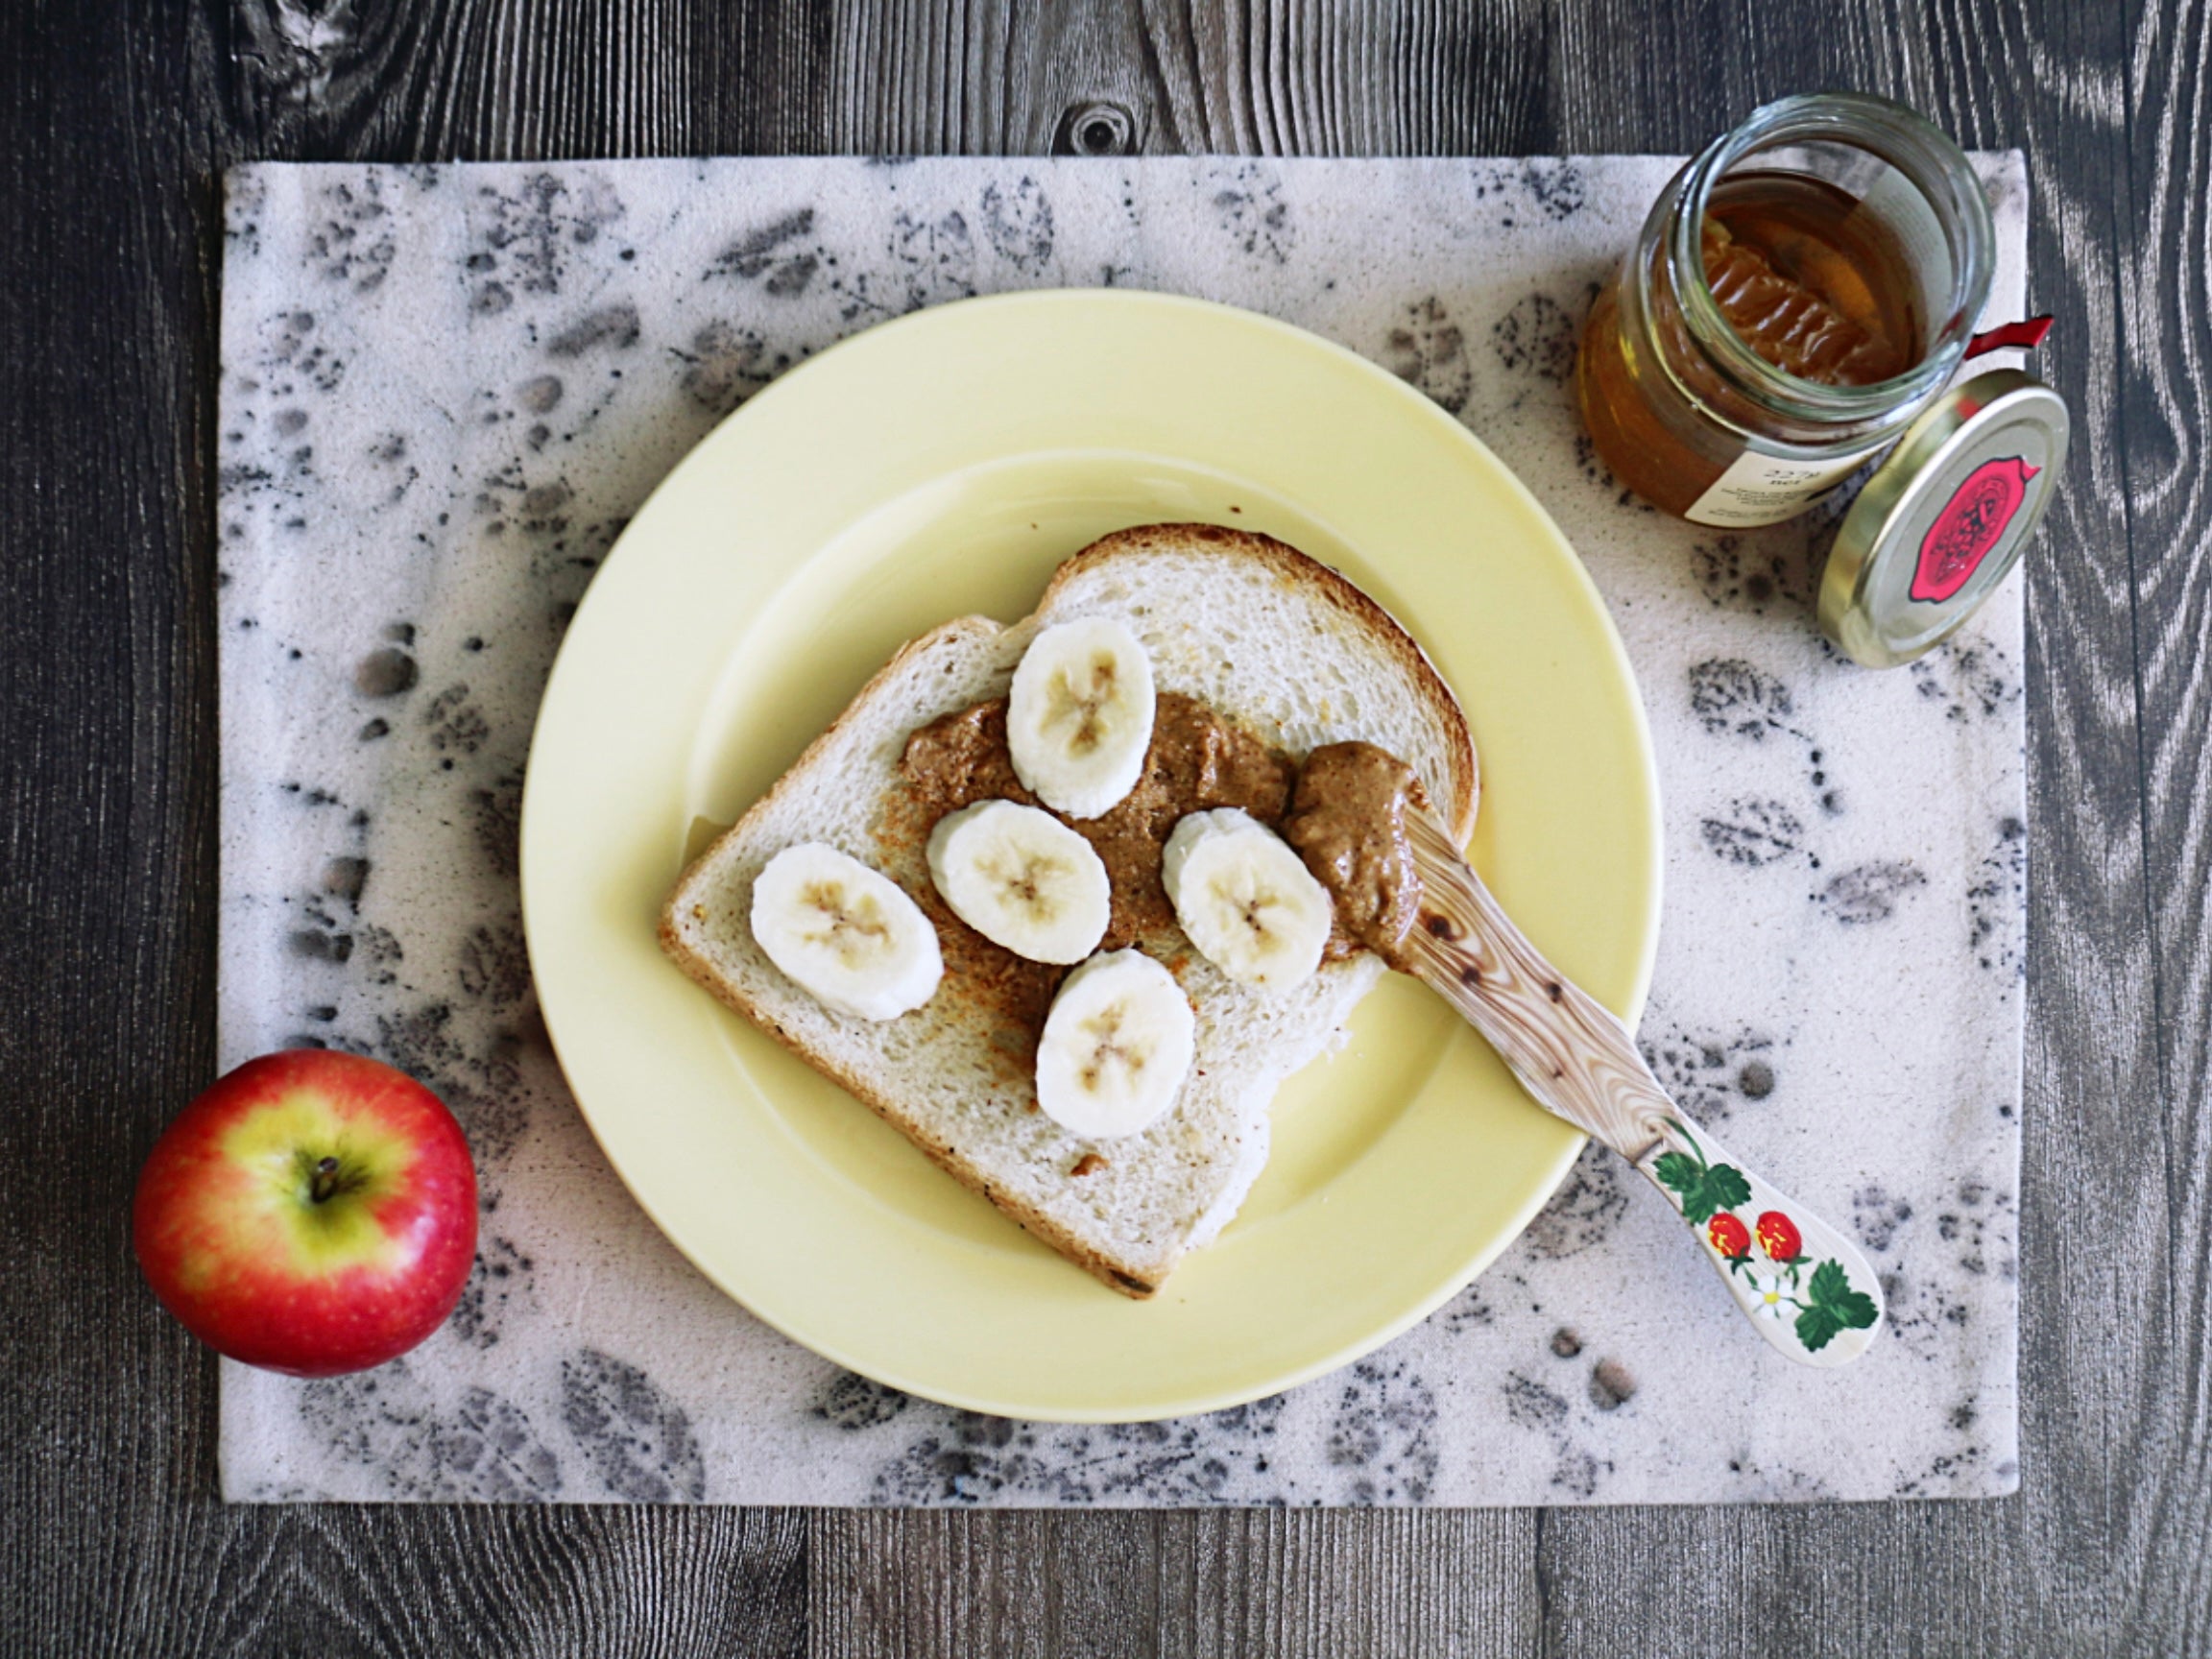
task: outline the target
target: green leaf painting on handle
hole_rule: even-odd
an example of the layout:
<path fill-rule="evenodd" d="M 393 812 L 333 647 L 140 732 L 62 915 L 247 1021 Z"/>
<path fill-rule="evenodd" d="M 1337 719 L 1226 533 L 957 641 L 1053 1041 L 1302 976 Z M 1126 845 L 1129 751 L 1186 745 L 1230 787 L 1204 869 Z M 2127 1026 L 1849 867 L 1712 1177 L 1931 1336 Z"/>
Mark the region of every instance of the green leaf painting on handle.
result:
<path fill-rule="evenodd" d="M 1870 1328 L 1878 1315 L 1872 1299 L 1863 1292 L 1852 1289 L 1840 1262 L 1831 1259 L 1819 1264 L 1813 1273 L 1808 1293 L 1810 1300 L 1802 1305 L 1794 1328 L 1799 1338 L 1809 1352 L 1817 1352 L 1843 1330 Z"/>
<path fill-rule="evenodd" d="M 1653 1174 L 1676 1194 L 1685 1219 L 1697 1226 L 1718 1213 L 1750 1201 L 1751 1186 L 1741 1170 L 1727 1164 L 1710 1165 L 1694 1138 L 1677 1118 L 1669 1121 L 1693 1150 L 1689 1153 L 1667 1151 L 1653 1162 Z"/>

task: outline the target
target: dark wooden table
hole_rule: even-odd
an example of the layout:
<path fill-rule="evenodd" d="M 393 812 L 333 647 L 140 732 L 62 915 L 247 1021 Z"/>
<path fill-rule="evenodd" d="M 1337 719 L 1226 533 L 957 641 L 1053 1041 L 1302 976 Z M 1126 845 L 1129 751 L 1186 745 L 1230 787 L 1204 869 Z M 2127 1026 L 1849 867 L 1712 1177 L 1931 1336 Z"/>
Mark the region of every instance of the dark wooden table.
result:
<path fill-rule="evenodd" d="M 904 0 L 821 10 L 790 0 L 8 0 L 0 19 L 0 906 L 1 1653 L 568 1654 L 2168 1654 L 2212 1652 L 2212 1096 L 2206 1056 L 2212 1019 L 2212 479 L 2204 461 L 2212 391 L 2212 24 L 2200 0 L 1405 0 L 1399 4 L 1141 0 L 1051 8 Z M 224 1508 L 214 1490 L 215 1363 L 154 1306 L 130 1262 L 126 1206 L 136 1167 L 161 1124 L 211 1075 L 216 848 L 213 456 L 222 169 L 244 158 L 491 158 L 800 151 L 1035 153 L 1084 146 L 1272 154 L 1499 154 L 1689 150 L 1775 94 L 1844 85 L 1908 100 L 1974 147 L 2024 147 L 2032 169 L 2032 301 L 2059 319 L 2040 365 L 2073 403 L 2076 450 L 2029 575 L 2032 902 L 2023 1242 L 2024 1490 L 2005 1502 L 1785 1508 L 973 1515 L 605 1508 Z"/>

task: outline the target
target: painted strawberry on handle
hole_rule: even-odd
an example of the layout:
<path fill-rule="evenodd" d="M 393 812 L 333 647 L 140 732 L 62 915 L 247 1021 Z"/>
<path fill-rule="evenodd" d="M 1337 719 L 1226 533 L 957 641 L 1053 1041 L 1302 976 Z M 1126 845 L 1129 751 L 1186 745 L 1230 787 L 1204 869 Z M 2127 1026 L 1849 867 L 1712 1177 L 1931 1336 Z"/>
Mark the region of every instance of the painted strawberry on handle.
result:
<path fill-rule="evenodd" d="M 1685 1219 L 1702 1231 L 1740 1303 L 1761 1322 L 1788 1327 L 1805 1357 L 1823 1354 L 1845 1332 L 1871 1331 L 1881 1318 L 1870 1271 L 1852 1245 L 1816 1221 L 1807 1223 L 1819 1236 L 1815 1253 L 1807 1254 L 1805 1227 L 1777 1203 L 1788 1199 L 1728 1161 L 1716 1144 L 1709 1151 L 1680 1118 L 1666 1120 L 1673 1143 L 1649 1161 L 1647 1173 L 1673 1196 Z M 1738 1212 L 1756 1203 L 1763 1205 L 1749 1225 Z M 1752 1251 L 1754 1242 L 1772 1268 L 1756 1267 Z M 1852 1261 L 1866 1288 L 1857 1286 L 1844 1260 Z M 1838 1353 L 1846 1358 L 1863 1346 L 1863 1338 Z M 1808 1280 L 1801 1271 L 1817 1258 Z"/>
<path fill-rule="evenodd" d="M 1756 1236 L 1762 1249 L 1769 1260 L 1783 1265 L 1791 1265 L 1802 1259 L 1802 1239 L 1799 1228 L 1781 1211 L 1768 1210 L 1760 1215 L 1756 1223 Z"/>

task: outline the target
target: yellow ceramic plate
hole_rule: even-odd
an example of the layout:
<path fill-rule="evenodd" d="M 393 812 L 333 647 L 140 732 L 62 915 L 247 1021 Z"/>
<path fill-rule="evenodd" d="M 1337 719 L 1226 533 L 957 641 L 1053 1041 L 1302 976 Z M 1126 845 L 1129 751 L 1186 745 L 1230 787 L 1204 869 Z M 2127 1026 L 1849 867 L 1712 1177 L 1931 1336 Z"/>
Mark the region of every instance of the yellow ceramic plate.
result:
<path fill-rule="evenodd" d="M 1262 317 L 1189 300 L 1104 291 L 1042 293 L 957 303 L 869 331 L 785 376 L 723 423 L 675 470 L 625 532 L 569 629 L 539 715 L 522 817 L 522 889 L 536 981 L 563 1068 L 608 1157 L 655 1221 L 712 1281 L 776 1328 L 852 1369 L 913 1393 L 989 1412 L 1050 1420 L 1138 1420 L 1213 1409 L 1268 1394 L 1353 1360 L 1445 1302 L 1517 1235 L 1564 1175 L 1582 1139 L 1528 1102 L 1483 1043 L 1414 982 L 1393 975 L 1358 1010 L 1348 1047 L 1292 1078 L 1279 1094 L 1271 1162 L 1234 1224 L 1142 1305 L 1108 1291 L 937 1171 L 872 1113 L 692 986 L 656 949 L 656 913 L 689 852 L 760 795 L 902 640 L 956 614 L 1023 615 L 1058 562 L 1102 533 L 1144 521 L 1205 519 L 1273 534 L 1343 569 L 1420 637 L 1471 716 L 1483 772 L 1475 861 L 1535 943 L 1604 1003 L 1633 1019 L 1647 985 L 1658 920 L 1659 851 L 1653 761 L 1631 672 L 1595 588 L 1544 510 L 1484 447 L 1431 402 L 1356 354 Z"/>

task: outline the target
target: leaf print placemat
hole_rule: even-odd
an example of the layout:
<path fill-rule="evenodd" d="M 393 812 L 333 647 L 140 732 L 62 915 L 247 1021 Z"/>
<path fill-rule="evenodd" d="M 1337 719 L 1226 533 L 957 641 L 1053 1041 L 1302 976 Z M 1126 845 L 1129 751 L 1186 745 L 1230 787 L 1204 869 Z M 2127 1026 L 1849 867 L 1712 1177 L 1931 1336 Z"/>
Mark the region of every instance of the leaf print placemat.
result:
<path fill-rule="evenodd" d="M 1850 667 L 1810 627 L 1811 580 L 1827 519 L 1726 535 L 1668 520 L 1623 493 L 1582 436 L 1569 389 L 1579 322 L 1674 162 L 1609 157 L 1522 160 L 685 160 L 430 167 L 255 165 L 228 178 L 220 443 L 222 814 L 221 1059 L 310 1041 L 374 1053 L 426 1079 L 465 1121 L 483 1177 L 481 1257 L 453 1320 L 404 1360 L 350 1379 L 306 1383 L 225 1364 L 221 1473 L 232 1500 L 552 1500 L 860 1504 L 1530 1503 L 1810 1500 L 1998 1494 L 2016 1485 L 2016 1228 L 2026 832 L 2019 582 L 1936 654 L 1886 675 Z M 1656 977 L 1639 1039 L 1664 1084 L 1755 1167 L 1849 1228 L 1883 1275 L 1891 1323 L 1863 1360 L 1837 1374 L 1792 1368 L 1751 1339 L 1663 1195 L 1593 1148 L 1517 1245 L 1431 1319 L 1337 1375 L 1227 1413 L 1139 1428 L 1041 1426 L 968 1415 L 880 1388 L 784 1340 L 706 1284 L 657 1232 L 603 1160 L 565 1092 L 535 1010 L 518 916 L 516 823 L 533 713 L 565 620 L 630 513 L 711 424 L 786 368 L 872 323 L 947 299 L 1022 287 L 1115 283 L 1191 293 L 1293 321 L 1387 365 L 1475 430 L 1552 512 L 1603 590 L 1640 677 L 1664 781 L 1667 893 Z M 2003 252 L 1989 320 L 2023 314 L 2027 177 L 2018 156 L 1984 157 Z"/>

